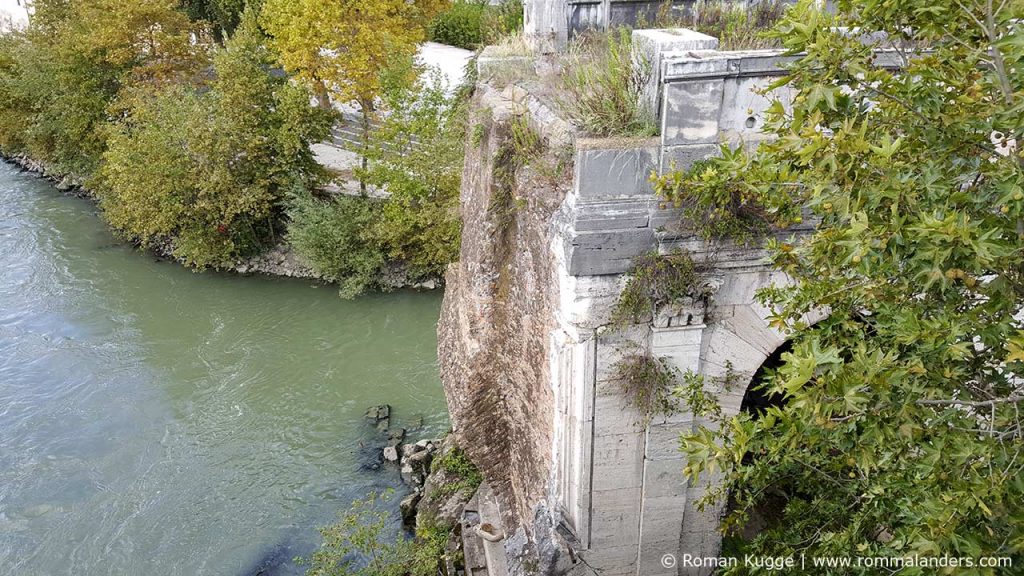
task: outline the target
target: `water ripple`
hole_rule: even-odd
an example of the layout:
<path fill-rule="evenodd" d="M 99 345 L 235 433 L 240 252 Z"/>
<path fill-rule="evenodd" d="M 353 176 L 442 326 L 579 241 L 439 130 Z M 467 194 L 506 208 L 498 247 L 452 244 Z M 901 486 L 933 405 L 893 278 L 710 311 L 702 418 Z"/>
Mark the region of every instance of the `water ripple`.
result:
<path fill-rule="evenodd" d="M 307 282 L 193 273 L 134 252 L 111 237 L 86 201 L 62 196 L 47 184 L 0 165 L 0 566 L 16 574 L 93 576 L 114 574 L 231 575 L 308 552 L 317 539 L 315 529 L 369 487 L 396 484 L 397 470 L 372 473 L 360 470 L 355 445 L 375 435 L 361 415 L 368 404 L 392 403 L 397 424 L 423 416 L 427 425 L 413 435 L 437 436 L 448 426 L 436 367 L 434 326 L 439 306 L 439 295 L 403 293 L 342 301 L 329 289 L 313 289 Z"/>

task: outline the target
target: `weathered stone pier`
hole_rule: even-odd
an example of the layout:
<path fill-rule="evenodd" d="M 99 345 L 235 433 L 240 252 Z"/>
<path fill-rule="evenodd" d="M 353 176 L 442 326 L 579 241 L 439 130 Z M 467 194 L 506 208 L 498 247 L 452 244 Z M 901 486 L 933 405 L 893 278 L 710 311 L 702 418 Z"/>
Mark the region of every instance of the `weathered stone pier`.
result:
<path fill-rule="evenodd" d="M 456 433 L 491 485 L 502 519 L 509 573 L 659 576 L 710 573 L 664 559 L 718 555 L 720 548 L 719 520 L 724 502 L 699 510 L 697 504 L 716 478 L 687 482 L 678 436 L 704 423 L 684 411 L 643 424 L 643 419 L 611 382 L 612 368 L 627 347 L 638 347 L 664 359 L 680 371 L 698 373 L 719 399 L 726 416 L 738 413 L 752 377 L 785 342 L 785 336 L 768 325 L 769 312 L 754 299 L 758 289 L 787 281 L 765 264 L 763 251 L 733 246 L 712 246 L 676 227 L 681 214 L 664 206 L 651 190 L 650 175 L 716 155 L 722 144 L 751 146 L 759 142 L 765 110 L 776 100 L 786 106 L 791 95 L 785 88 L 766 95 L 759 91 L 781 75 L 791 58 L 778 51 L 721 52 L 715 39 L 689 30 L 636 30 L 633 43 L 646 51 L 655 66 L 648 97 L 660 124 L 660 136 L 647 139 L 595 139 L 579 136 L 560 118 L 544 92 L 519 83 L 502 89 L 482 83 L 476 101 L 477 140 L 469 146 L 463 186 L 464 235 L 461 259 L 450 271 L 440 330 L 441 364 Z M 660 313 L 651 322 L 619 330 L 609 330 L 611 313 L 634 257 L 655 250 L 665 253 L 681 247 L 700 260 L 714 250 L 713 267 L 706 275 L 710 298 Z M 500 179 L 501 145 L 514 121 L 524 121 L 546 141 L 549 151 L 568 150 L 572 168 L 562 179 L 528 168 L 517 173 L 512 191 Z M 527 30 L 541 36 L 538 47 L 557 46 L 572 28 L 549 25 L 565 16 L 561 2 L 536 2 L 527 7 Z M 494 209 L 496 196 L 512 194 L 518 208 L 499 219 Z M 736 386 L 721 385 L 728 370 Z"/>

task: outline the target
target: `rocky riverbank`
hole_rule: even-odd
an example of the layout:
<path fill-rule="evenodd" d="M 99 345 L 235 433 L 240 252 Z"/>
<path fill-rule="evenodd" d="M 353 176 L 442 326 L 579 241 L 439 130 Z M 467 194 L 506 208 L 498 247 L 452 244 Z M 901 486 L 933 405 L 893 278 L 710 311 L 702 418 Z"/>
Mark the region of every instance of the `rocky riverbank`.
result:
<path fill-rule="evenodd" d="M 440 439 L 421 439 L 414 442 L 405 442 L 410 430 L 392 425 L 391 410 L 389 405 L 378 405 L 367 409 L 366 417 L 376 429 L 383 445 L 372 448 L 368 455 L 370 465 L 397 466 L 403 483 L 411 490 L 399 503 L 403 527 L 420 538 L 425 534 L 443 533 L 448 540 L 438 564 L 444 566 L 447 574 L 456 574 L 457 559 L 461 558 L 462 522 L 463 511 L 474 495 L 482 480 L 478 470 L 471 464 L 457 444 L 454 435 L 450 433 Z"/>
<path fill-rule="evenodd" d="M 316 272 L 286 241 L 282 240 L 270 249 L 252 257 L 240 260 L 221 270 L 241 274 L 256 274 L 269 276 L 298 278 L 325 281 L 324 277 Z M 47 168 L 44 164 L 24 155 L 5 156 L 0 154 L 0 159 L 16 165 L 20 168 L 52 183 L 56 189 L 66 194 L 96 202 L 95 194 L 84 185 L 84 179 L 73 175 L 57 173 Z M 376 283 L 383 291 L 405 288 L 426 289 L 430 290 L 440 288 L 443 284 L 440 278 L 415 281 L 411 280 L 406 266 L 399 262 L 393 262 L 385 267 L 379 276 Z M 159 258 L 172 261 L 180 261 L 172 255 L 173 240 L 169 239 L 159 245 L 152 248 L 151 252 Z"/>

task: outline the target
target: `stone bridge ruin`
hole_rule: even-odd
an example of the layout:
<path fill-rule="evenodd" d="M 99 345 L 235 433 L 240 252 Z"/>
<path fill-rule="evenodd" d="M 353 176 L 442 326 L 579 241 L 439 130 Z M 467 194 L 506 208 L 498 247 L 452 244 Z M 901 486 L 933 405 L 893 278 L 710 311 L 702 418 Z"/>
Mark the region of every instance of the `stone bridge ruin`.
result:
<path fill-rule="evenodd" d="M 689 30 L 636 30 L 633 42 L 647 51 L 655 65 L 649 97 L 660 124 L 660 136 L 647 139 L 597 139 L 580 137 L 560 116 L 545 89 L 528 83 L 489 84 L 487 71 L 510 60 L 484 51 L 462 189 L 464 231 L 461 259 L 450 269 L 439 331 L 441 368 L 456 435 L 487 481 L 485 497 L 493 503 L 489 521 L 502 527 L 503 541 L 489 544 L 488 566 L 471 574 L 599 574 L 603 576 L 660 576 L 709 573 L 667 560 L 718 555 L 720 547 L 719 521 L 723 503 L 700 510 L 696 504 L 716 478 L 687 482 L 678 437 L 703 423 L 685 411 L 641 425 L 642 418 L 610 381 L 612 368 L 628 344 L 641 347 L 681 370 L 699 373 L 720 400 L 726 416 L 739 412 L 750 379 L 783 344 L 785 336 L 767 324 L 768 312 L 753 297 L 759 288 L 786 281 L 765 264 L 762 250 L 719 246 L 709 277 L 714 289 L 707 301 L 660 313 L 650 322 L 620 330 L 609 330 L 610 314 L 634 257 L 656 249 L 663 254 L 680 247 L 700 258 L 713 248 L 671 225 L 680 215 L 658 202 L 648 176 L 717 154 L 720 144 L 753 145 L 759 141 L 764 112 L 774 98 L 786 103 L 791 95 L 782 89 L 767 97 L 754 92 L 783 74 L 789 57 L 778 51 L 720 52 L 715 39 Z M 548 159 L 565 158 L 546 167 L 524 166 L 512 159 L 507 143 L 521 121 L 542 138 Z M 729 369 L 742 383 L 727 389 L 720 384 Z M 880 65 L 896 65 L 882 52 Z"/>

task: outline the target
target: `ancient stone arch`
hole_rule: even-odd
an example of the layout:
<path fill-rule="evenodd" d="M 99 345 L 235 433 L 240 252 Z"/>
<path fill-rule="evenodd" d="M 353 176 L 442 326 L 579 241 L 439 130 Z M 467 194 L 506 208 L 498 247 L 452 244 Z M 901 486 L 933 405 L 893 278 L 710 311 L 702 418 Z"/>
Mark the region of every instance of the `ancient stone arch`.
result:
<path fill-rule="evenodd" d="M 473 131 L 480 135 L 468 148 L 462 195 L 464 229 L 460 261 L 450 270 L 439 332 L 441 368 L 456 434 L 487 480 L 505 537 L 502 545 L 510 574 L 598 573 L 602 576 L 662 576 L 703 573 L 664 561 L 665 556 L 715 556 L 719 550 L 719 509 L 694 506 L 714 477 L 691 484 L 683 479 L 684 457 L 678 446 L 679 434 L 703 423 L 684 412 L 639 426 L 640 417 L 611 384 L 612 369 L 627 345 L 640 346 L 683 370 L 703 375 L 708 386 L 722 381 L 728 367 L 746 383 L 786 337 L 768 325 L 769 312 L 754 297 L 759 289 L 787 281 L 766 264 L 763 251 L 730 245 L 712 246 L 673 224 L 681 214 L 662 205 L 652 191 L 649 175 L 717 154 L 721 143 L 756 144 L 770 99 L 754 91 L 781 74 L 791 57 L 774 51 L 718 52 L 716 40 L 690 31 L 634 31 L 634 39 L 658 65 L 647 97 L 662 124 L 658 138 L 590 139 L 574 134 L 546 99 L 523 86 L 478 86 Z M 653 249 L 664 253 L 683 248 L 698 261 L 712 262 L 706 277 L 714 287 L 710 299 L 663 311 L 649 322 L 618 330 L 609 330 L 610 316 L 634 258 Z M 505 137 L 511 122 L 525 122 L 554 150 L 572 150 L 572 173 L 559 178 L 534 170 L 518 171 L 513 181 L 495 177 Z M 745 387 L 715 390 L 727 416 L 740 411 Z M 499 67 L 501 56 L 484 52 L 478 62 L 484 79 L 489 66 Z M 881 52 L 879 65 L 897 65 L 897 57 Z M 515 198 L 516 210 L 494 210 L 494 206 Z M 773 95 L 785 104 L 791 95 L 783 90 Z M 791 228 L 779 234 L 784 237 L 807 231 Z"/>

